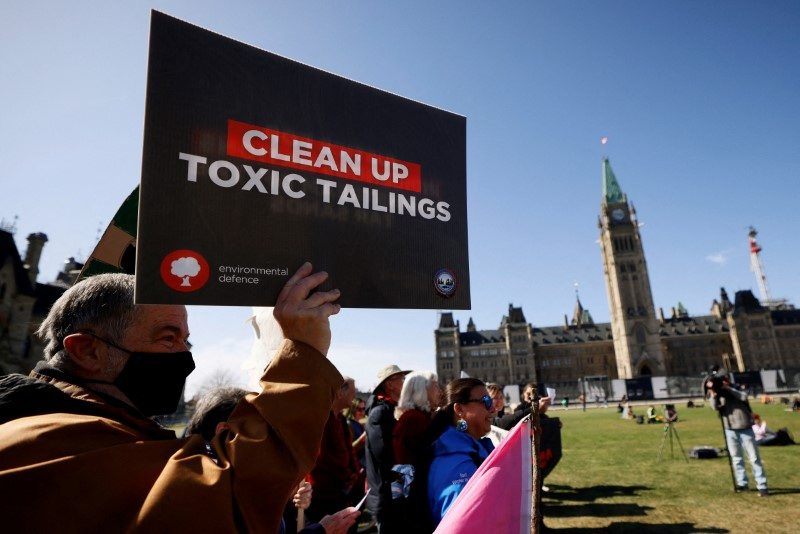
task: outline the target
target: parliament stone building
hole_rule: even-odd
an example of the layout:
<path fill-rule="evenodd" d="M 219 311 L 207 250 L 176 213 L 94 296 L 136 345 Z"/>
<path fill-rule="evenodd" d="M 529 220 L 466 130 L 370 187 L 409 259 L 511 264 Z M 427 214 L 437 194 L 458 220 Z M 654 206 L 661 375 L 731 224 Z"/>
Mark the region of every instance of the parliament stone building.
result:
<path fill-rule="evenodd" d="M 707 315 L 691 317 L 680 304 L 666 313 L 654 306 L 645 254 L 634 207 L 618 184 L 609 162 L 606 158 L 603 162 L 603 195 L 598 223 L 603 265 L 611 319 L 610 323 L 595 323 L 578 299 L 571 320 L 565 315 L 563 325 L 537 326 L 527 322 L 522 308 L 510 304 L 497 329 L 479 330 L 470 318 L 464 332 L 450 312 L 442 313 L 435 333 L 437 374 L 443 383 L 459 377 L 462 371 L 472 377 L 505 385 L 521 385 L 532 382 L 554 387 L 568 395 L 577 395 L 579 379 L 586 378 L 629 379 L 648 376 L 699 377 L 713 364 L 734 371 L 782 370 L 788 386 L 800 388 L 800 311 L 787 304 L 776 306 L 761 302 L 749 291 L 737 291 L 732 302 L 723 287 Z"/>
<path fill-rule="evenodd" d="M 14 227 L 2 221 L 0 225 L 0 375 L 17 372 L 27 374 L 42 357 L 44 345 L 35 333 L 52 305 L 73 282 L 82 265 L 72 258 L 65 261 L 63 270 L 58 273 L 56 280 L 49 283 L 41 283 L 37 281 L 39 273 L 39 262 L 43 248 L 48 239 L 44 233 L 32 233 L 27 237 L 28 245 L 24 256 L 20 255 L 14 240 Z"/>

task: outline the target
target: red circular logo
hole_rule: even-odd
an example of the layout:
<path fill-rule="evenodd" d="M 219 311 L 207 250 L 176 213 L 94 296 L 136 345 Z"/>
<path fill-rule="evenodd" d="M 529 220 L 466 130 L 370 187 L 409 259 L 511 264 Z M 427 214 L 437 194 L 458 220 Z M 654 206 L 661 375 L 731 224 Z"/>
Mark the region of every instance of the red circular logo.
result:
<path fill-rule="evenodd" d="M 160 272 L 162 279 L 167 286 L 176 291 L 185 292 L 195 291 L 203 287 L 209 279 L 210 269 L 206 260 L 199 253 L 189 250 L 183 249 L 174 251 L 166 256 L 161 263 Z"/>

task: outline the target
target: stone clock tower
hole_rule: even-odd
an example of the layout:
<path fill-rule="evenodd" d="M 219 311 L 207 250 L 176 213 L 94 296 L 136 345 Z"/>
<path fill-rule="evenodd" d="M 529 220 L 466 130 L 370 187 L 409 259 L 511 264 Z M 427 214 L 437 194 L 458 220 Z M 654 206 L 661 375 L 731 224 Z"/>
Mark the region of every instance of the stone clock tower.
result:
<path fill-rule="evenodd" d="M 622 192 L 607 159 L 603 159 L 603 197 L 599 225 L 605 279 L 607 288 L 615 353 L 619 378 L 630 378 L 645 375 L 665 375 L 666 371 L 647 267 L 634 206 L 628 203 L 627 196 Z"/>

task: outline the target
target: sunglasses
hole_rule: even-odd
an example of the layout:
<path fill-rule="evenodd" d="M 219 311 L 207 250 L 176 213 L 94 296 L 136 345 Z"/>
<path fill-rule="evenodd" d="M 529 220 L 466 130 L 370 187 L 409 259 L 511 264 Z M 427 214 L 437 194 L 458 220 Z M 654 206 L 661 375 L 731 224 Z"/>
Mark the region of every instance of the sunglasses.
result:
<path fill-rule="evenodd" d="M 355 411 L 365 411 L 365 407 L 359 406 L 360 407 L 356 407 Z"/>
<path fill-rule="evenodd" d="M 488 395 L 484 395 L 482 398 L 476 399 L 470 399 L 466 401 L 467 403 L 478 402 L 482 402 L 487 410 L 491 410 L 493 403 L 492 397 Z"/>

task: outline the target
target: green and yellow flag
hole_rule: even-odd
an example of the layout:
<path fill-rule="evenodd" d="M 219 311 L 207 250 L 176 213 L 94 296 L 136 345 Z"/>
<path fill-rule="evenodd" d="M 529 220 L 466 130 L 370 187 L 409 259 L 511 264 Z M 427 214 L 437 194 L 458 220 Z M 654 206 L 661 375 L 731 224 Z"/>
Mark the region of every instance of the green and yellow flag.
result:
<path fill-rule="evenodd" d="M 118 210 L 87 261 L 76 281 L 98 274 L 107 273 L 121 273 L 134 274 L 139 196 L 139 185 L 125 200 Z"/>

